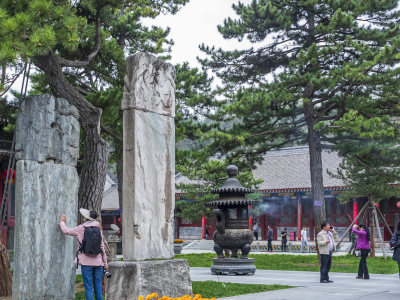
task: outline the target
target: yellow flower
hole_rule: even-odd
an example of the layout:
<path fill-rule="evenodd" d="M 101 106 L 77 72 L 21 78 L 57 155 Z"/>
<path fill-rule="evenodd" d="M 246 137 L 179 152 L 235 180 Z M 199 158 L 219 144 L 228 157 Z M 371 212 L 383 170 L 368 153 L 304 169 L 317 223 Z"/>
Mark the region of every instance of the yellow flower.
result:
<path fill-rule="evenodd" d="M 139 300 L 144 300 L 144 297 L 143 296 L 139 296 L 138 299 Z"/>

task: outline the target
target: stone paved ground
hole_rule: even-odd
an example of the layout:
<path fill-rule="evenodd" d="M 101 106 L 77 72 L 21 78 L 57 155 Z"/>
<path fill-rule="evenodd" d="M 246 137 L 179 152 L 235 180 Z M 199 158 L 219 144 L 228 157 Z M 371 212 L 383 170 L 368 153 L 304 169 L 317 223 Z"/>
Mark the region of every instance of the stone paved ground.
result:
<path fill-rule="evenodd" d="M 254 276 L 222 276 L 212 275 L 209 268 L 191 268 L 191 277 L 193 281 L 200 281 L 211 280 L 223 282 L 228 282 L 254 284 L 283 284 L 296 286 L 296 288 L 253 294 L 223 298 L 219 298 L 226 300 L 262 300 L 266 299 L 271 300 L 289 300 L 293 299 L 298 300 L 316 300 L 320 299 L 327 300 L 357 299 L 368 300 L 372 299 L 385 300 L 396 300 L 400 299 L 400 282 L 398 274 L 386 275 L 371 274 L 371 280 L 361 280 L 355 279 L 356 274 L 342 273 L 330 273 L 330 279 L 335 282 L 328 284 L 323 284 L 319 283 L 319 272 L 313 272 L 285 271 L 263 270 L 257 270 Z"/>

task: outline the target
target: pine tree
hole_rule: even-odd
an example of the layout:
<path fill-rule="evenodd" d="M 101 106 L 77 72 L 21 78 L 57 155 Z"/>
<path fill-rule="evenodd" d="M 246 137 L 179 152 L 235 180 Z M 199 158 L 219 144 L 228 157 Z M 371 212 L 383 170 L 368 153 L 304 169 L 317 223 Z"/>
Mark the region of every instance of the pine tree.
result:
<path fill-rule="evenodd" d="M 100 0 L 87 0 L 77 1 L 59 0 L 55 1 L 45 0 L 0 0 L 0 97 L 5 94 L 30 60 L 42 73 L 35 76 L 35 92 L 50 92 L 57 97 L 65 98 L 70 104 L 76 106 L 80 115 L 79 121 L 84 132 L 83 143 L 83 166 L 80 177 L 79 206 L 100 211 L 108 161 L 109 145 L 100 134 L 100 127 L 118 141 L 118 134 L 101 125 L 102 110 L 86 99 L 90 93 L 96 93 L 109 86 L 122 87 L 125 70 L 124 57 L 126 53 L 133 53 L 137 51 L 146 51 L 160 53 L 165 51 L 164 46 L 173 43 L 166 39 L 169 31 L 154 27 L 149 29 L 141 24 L 141 19 L 145 17 L 155 17 L 161 13 L 174 13 L 189 0 L 135 0 L 131 1 L 119 0 L 104 1 Z M 102 101 L 115 104 L 116 99 L 103 97 Z M 4 270 L 0 270 L 1 274 L 9 274 Z M 12 279 L 2 278 L 6 283 Z M 109 113 L 105 119 L 111 120 Z M 103 103 L 103 107 L 109 107 Z"/>
<path fill-rule="evenodd" d="M 373 207 L 372 203 L 377 204 L 381 199 L 400 196 L 400 188 L 398 184 L 400 177 L 400 171 L 398 167 L 400 163 L 400 151 L 399 144 L 400 140 L 399 123 L 399 114 L 397 90 L 395 93 L 377 101 L 378 95 L 376 95 L 374 101 L 368 101 L 360 104 L 363 108 L 361 112 L 350 110 L 339 120 L 334 123 L 328 130 L 341 137 L 341 142 L 334 147 L 344 159 L 336 173 L 332 173 L 331 175 L 342 180 L 351 189 L 340 195 L 339 200 L 346 203 L 350 198 L 367 197 L 369 207 L 368 211 L 371 234 L 371 244 L 372 256 L 375 256 L 375 237 L 374 233 L 376 224 L 372 211 Z"/>
<path fill-rule="evenodd" d="M 175 121 L 176 143 L 176 169 L 178 173 L 188 179 L 176 186 L 177 189 L 185 193 L 182 200 L 177 201 L 177 216 L 193 221 L 199 221 L 203 215 L 211 218 L 211 212 L 205 204 L 219 196 L 211 194 L 211 190 L 222 185 L 227 178 L 226 169 L 229 164 L 236 164 L 239 168 L 240 173 L 237 178 L 247 187 L 255 187 L 261 180 L 255 180 L 250 169 L 240 160 L 227 160 L 223 157 L 213 155 L 213 151 L 207 146 L 210 142 L 206 133 L 216 128 L 221 124 L 215 119 L 214 112 L 219 103 L 215 98 L 215 91 L 212 87 L 213 78 L 209 77 L 205 71 L 201 71 L 196 68 L 191 68 L 187 63 L 176 65 L 176 114 Z"/>
<path fill-rule="evenodd" d="M 367 197 L 369 201 L 366 205 L 370 206 L 367 211 L 371 233 L 371 246 L 372 256 L 375 256 L 375 226 L 379 226 L 375 221 L 374 215 L 372 213 L 372 203 L 377 203 L 383 199 L 400 196 L 400 186 L 397 184 L 400 179 L 400 155 L 399 138 L 395 139 L 358 139 L 343 141 L 338 147 L 340 156 L 343 156 L 343 160 L 336 174 L 331 174 L 342 180 L 346 185 L 351 187 L 351 190 L 346 191 L 340 195 L 339 200 L 346 203 L 350 198 Z"/>
<path fill-rule="evenodd" d="M 103 87 L 121 85 L 125 71 L 124 54 L 140 50 L 164 52 L 164 44 L 171 44 L 166 38 L 168 31 L 157 28 L 148 29 L 139 22 L 144 17 L 154 17 L 161 13 L 174 13 L 188 0 L 147 0 L 125 1 L 118 0 L 108 1 L 96 0 L 74 1 L 61 0 L 55 1 L 44 0 L 22 1 L 1 0 L 0 5 L 0 64 L 3 74 L 7 67 L 23 65 L 29 60 L 43 72 L 48 87 L 41 85 L 42 90 L 50 90 L 55 96 L 64 98 L 77 107 L 80 114 L 80 124 L 85 133 L 83 138 L 84 152 L 79 193 L 79 206 L 100 210 L 108 158 L 108 144 L 100 134 L 100 127 L 106 128 L 99 123 L 103 111 L 84 98 L 90 93 L 97 92 Z M 39 75 L 37 82 L 45 82 Z M 6 75 L 8 81 L 15 77 Z"/>
<path fill-rule="evenodd" d="M 238 4 L 232 6 L 239 18 L 235 19 L 228 18 L 218 29 L 225 39 L 248 40 L 255 45 L 251 49 L 227 51 L 213 47 L 200 46 L 209 57 L 202 60 L 203 65 L 215 71 L 226 86 L 225 97 L 220 114 L 225 119 L 236 119 L 231 128 L 222 129 L 209 135 L 216 140 L 210 147 L 222 152 L 242 156 L 252 165 L 262 160 L 261 155 L 272 148 L 296 142 L 301 143 L 305 142 L 309 145 L 312 197 L 315 204 L 314 209 L 314 221 L 316 231 L 320 230 L 319 225 L 325 217 L 323 179 L 321 156 L 322 146 L 338 142 L 327 130 L 331 123 L 342 118 L 348 110 L 365 101 L 375 101 L 375 95 L 379 93 L 376 102 L 387 98 L 389 85 L 393 89 L 398 89 L 399 35 L 399 18 L 398 1 L 346 0 L 253 0 L 250 5 Z M 363 107 L 354 107 L 359 111 Z"/>

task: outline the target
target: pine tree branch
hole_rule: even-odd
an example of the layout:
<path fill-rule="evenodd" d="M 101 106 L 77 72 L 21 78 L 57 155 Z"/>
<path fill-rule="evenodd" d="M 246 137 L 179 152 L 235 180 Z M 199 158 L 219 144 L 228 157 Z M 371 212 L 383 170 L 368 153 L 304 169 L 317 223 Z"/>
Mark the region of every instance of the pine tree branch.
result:
<path fill-rule="evenodd" d="M 257 133 L 251 134 L 250 137 L 254 137 L 264 135 L 271 134 L 288 133 L 292 132 L 303 127 L 303 126 L 298 125 L 290 128 L 285 128 L 273 130 L 268 130 Z"/>
<path fill-rule="evenodd" d="M 8 86 L 0 95 L 0 97 L 4 96 L 10 89 L 19 77 L 24 71 L 26 67 L 26 63 L 25 65 L 21 70 L 11 81 Z M 5 72 L 5 68 L 4 67 L 3 72 Z M 3 77 L 2 80 L 3 82 Z"/>
<path fill-rule="evenodd" d="M 89 85 L 80 80 L 80 79 L 76 74 L 68 72 L 63 72 L 67 75 L 74 77 L 78 82 L 89 90 L 95 93 L 96 93 L 98 92 L 99 91 L 93 88 Z M 86 91 L 85 93 L 88 94 L 90 93 Z"/>
<path fill-rule="evenodd" d="M 88 65 L 97 55 L 100 49 L 101 45 L 100 23 L 100 10 L 98 7 L 97 11 L 96 22 L 96 32 L 95 37 L 96 43 L 93 52 L 89 54 L 86 60 L 82 61 L 73 61 L 65 59 L 61 57 L 59 57 L 60 65 L 66 67 L 70 67 L 81 68 Z"/>
<path fill-rule="evenodd" d="M 120 142 L 123 142 L 123 139 L 115 133 L 108 128 L 108 127 L 101 123 L 100 124 L 101 128 L 104 132 Z"/>

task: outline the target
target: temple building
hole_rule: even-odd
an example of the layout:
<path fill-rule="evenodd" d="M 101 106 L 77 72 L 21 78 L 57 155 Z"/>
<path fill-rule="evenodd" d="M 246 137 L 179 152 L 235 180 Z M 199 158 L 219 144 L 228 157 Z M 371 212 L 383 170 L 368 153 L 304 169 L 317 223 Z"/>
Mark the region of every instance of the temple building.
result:
<path fill-rule="evenodd" d="M 264 155 L 264 160 L 254 171 L 255 178 L 260 178 L 264 180 L 260 185 L 258 191 L 262 193 L 262 202 L 258 205 L 257 214 L 252 216 L 253 220 L 259 223 L 259 237 L 266 240 L 267 226 L 272 224 L 275 241 L 284 227 L 288 230 L 290 240 L 299 240 L 302 227 L 307 227 L 309 238 L 314 241 L 313 225 L 313 205 L 320 205 L 319 201 L 314 204 L 311 198 L 311 187 L 309 157 L 309 151 L 307 146 L 300 146 L 271 151 Z M 322 161 L 324 172 L 323 176 L 325 193 L 325 204 L 327 220 L 333 225 L 341 236 L 357 215 L 359 210 L 366 202 L 367 198 L 351 199 L 343 204 L 338 201 L 338 197 L 344 190 L 352 188 L 347 186 L 340 180 L 329 175 L 328 170 L 335 174 L 341 160 L 337 153 L 324 150 L 322 154 Z M 212 239 L 212 234 L 215 229 L 214 220 L 205 218 L 194 223 L 178 217 L 176 235 L 183 239 L 192 239 L 205 238 L 204 225 L 209 225 L 209 239 Z M 400 209 L 396 207 L 397 199 L 382 199 L 379 205 L 390 227 L 397 224 L 400 220 Z M 382 223 L 380 226 L 385 240 L 390 240 L 391 236 Z M 187 182 L 187 178 L 181 176 L 177 178 L 176 183 Z M 176 193 L 176 202 L 184 198 L 184 193 Z"/>
<path fill-rule="evenodd" d="M 308 147 L 303 146 L 271 151 L 264 155 L 264 160 L 254 171 L 255 177 L 265 180 L 260 185 L 258 191 L 262 193 L 262 200 L 251 217 L 253 222 L 259 223 L 259 235 L 260 239 L 266 239 L 267 226 L 272 225 L 274 232 L 274 240 L 279 239 L 279 233 L 285 226 L 288 230 L 289 240 L 299 240 L 302 226 L 307 226 L 309 238 L 314 241 L 313 225 L 313 203 L 311 197 L 311 188 Z M 325 204 L 327 219 L 334 226 L 341 236 L 368 199 L 364 198 L 350 199 L 347 203 L 341 204 L 337 198 L 344 190 L 349 189 L 343 182 L 329 175 L 327 171 L 335 173 L 341 161 L 337 153 L 323 150 L 322 159 L 324 174 Z M 108 170 L 103 194 L 102 211 L 103 230 L 110 230 L 110 224 L 116 224 L 122 231 L 121 218 L 121 212 L 119 204 L 118 185 L 116 178 Z M 212 235 L 215 230 L 215 218 L 204 218 L 195 222 L 175 217 L 175 237 L 190 240 L 205 238 L 205 226 L 208 225 L 208 239 L 212 239 Z M 12 175 L 11 194 L 6 202 L 7 216 L 2 237 L 3 241 L 7 241 L 7 247 L 13 250 L 13 242 L 15 218 L 15 171 Z M 400 208 L 395 207 L 398 199 L 393 198 L 380 200 L 379 206 L 389 225 L 392 229 L 400 220 Z M 2 196 L 8 163 L 9 151 L 11 147 L 10 139 L 0 139 L 0 178 L 2 182 L 0 190 Z M 380 227 L 385 240 L 390 240 L 391 236 L 381 222 Z M 175 195 L 175 201 L 185 201 L 185 193 L 177 191 Z M 176 183 L 189 182 L 186 177 L 176 174 Z"/>

